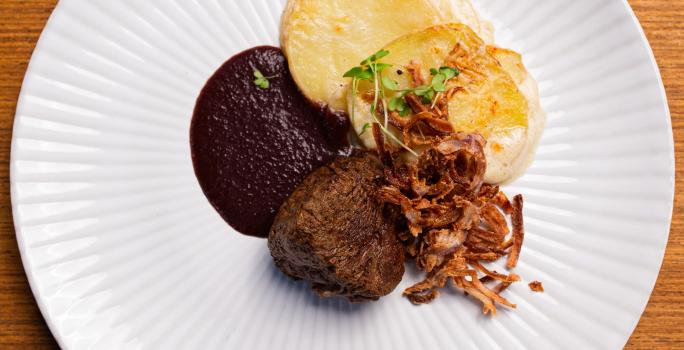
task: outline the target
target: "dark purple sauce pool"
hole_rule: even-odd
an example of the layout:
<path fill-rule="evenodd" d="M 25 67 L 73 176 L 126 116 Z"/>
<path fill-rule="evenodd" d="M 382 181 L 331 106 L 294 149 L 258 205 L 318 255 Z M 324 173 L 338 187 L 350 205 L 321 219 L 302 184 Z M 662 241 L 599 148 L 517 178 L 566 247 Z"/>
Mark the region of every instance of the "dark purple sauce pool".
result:
<path fill-rule="evenodd" d="M 349 125 L 346 116 L 328 114 L 312 106 L 299 91 L 289 72 L 286 60 L 279 48 L 262 46 L 253 48 L 236 55 L 221 66 L 205 85 L 196 103 L 190 131 L 190 141 L 194 169 L 201 187 L 209 201 L 230 226 L 243 234 L 259 237 L 267 237 L 272 222 L 279 207 L 305 177 L 313 170 L 333 160 L 336 156 L 349 154 L 351 148 L 347 139 Z M 273 76 L 267 89 L 261 89 L 254 84 L 254 70 L 258 70 L 265 76 Z"/>

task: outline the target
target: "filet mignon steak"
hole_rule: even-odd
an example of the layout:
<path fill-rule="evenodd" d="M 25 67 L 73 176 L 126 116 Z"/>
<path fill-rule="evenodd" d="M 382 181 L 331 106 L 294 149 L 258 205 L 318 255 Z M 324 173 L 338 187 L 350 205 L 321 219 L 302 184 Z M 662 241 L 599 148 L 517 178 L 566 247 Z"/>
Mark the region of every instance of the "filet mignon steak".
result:
<path fill-rule="evenodd" d="M 310 281 L 313 290 L 324 296 L 343 296 L 354 302 L 373 300 L 390 293 L 399 283 L 404 272 L 404 249 L 397 237 L 395 223 L 398 214 L 379 201 L 376 194 L 383 171 L 377 157 L 369 153 L 348 157 L 339 157 L 330 164 L 317 169 L 306 178 L 279 209 L 269 235 L 268 245 L 276 266 L 289 277 Z"/>

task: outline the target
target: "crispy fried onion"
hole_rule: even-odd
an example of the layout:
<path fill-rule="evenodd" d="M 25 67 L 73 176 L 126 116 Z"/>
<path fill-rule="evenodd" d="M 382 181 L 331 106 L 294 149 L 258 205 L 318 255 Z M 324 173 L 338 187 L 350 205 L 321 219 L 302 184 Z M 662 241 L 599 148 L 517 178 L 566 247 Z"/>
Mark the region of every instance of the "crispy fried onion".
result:
<path fill-rule="evenodd" d="M 517 307 L 499 294 L 511 284 L 521 279 L 515 273 L 505 274 L 488 269 L 482 262 L 493 262 L 507 256 L 507 268 L 514 268 L 518 260 L 524 237 L 522 213 L 523 200 L 521 195 L 514 197 L 512 203 L 497 186 L 482 183 L 487 166 L 484 152 L 485 140 L 478 134 L 453 133 L 436 139 L 423 151 L 415 162 L 406 162 L 389 148 L 378 129 L 373 131 L 384 166 L 386 185 L 379 190 L 378 195 L 384 201 L 400 208 L 406 223 L 406 229 L 400 236 L 408 255 L 414 258 L 418 267 L 427 273 L 427 278 L 405 290 L 404 295 L 414 304 L 429 303 L 439 295 L 439 289 L 444 288 L 448 283 L 482 302 L 484 314 L 496 314 L 496 304 L 511 308 Z M 509 229 L 506 218 L 510 215 L 513 229 Z"/>
<path fill-rule="evenodd" d="M 454 94 L 463 88 L 451 84 L 446 92 L 438 94 L 433 101 L 426 101 L 412 92 L 403 97 L 411 110 L 410 116 L 402 117 L 397 111 L 390 111 L 388 114 L 388 121 L 398 132 L 398 136 L 402 138 L 402 142 L 409 147 L 430 145 L 436 140 L 454 133 L 453 126 L 449 120 L 448 109 L 448 102 Z M 426 81 L 422 74 L 420 62 L 413 61 L 405 67 L 410 75 L 410 82 L 412 87 L 416 87 L 424 85 Z M 377 118 L 384 118 L 384 110 L 381 105 L 375 111 Z M 374 96 L 371 94 L 363 97 L 368 102 L 372 101 Z"/>
<path fill-rule="evenodd" d="M 541 282 L 537 281 L 532 281 L 534 282 L 530 282 L 528 285 L 531 290 L 535 292 L 542 293 L 544 292 L 544 288 Z"/>

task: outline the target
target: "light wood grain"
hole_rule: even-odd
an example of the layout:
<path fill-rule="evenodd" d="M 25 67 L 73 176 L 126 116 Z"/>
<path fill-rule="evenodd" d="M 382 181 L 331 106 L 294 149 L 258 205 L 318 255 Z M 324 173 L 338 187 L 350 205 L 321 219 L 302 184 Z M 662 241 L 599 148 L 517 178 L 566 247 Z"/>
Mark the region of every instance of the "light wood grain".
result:
<path fill-rule="evenodd" d="M 653 49 L 661 71 L 669 100 L 675 140 L 676 166 L 676 191 L 673 220 L 665 259 L 655 288 L 645 312 L 626 349 L 684 349 L 684 193 L 682 193 L 682 184 L 684 170 L 684 0 L 631 0 L 630 2 L 639 18 Z"/>
<path fill-rule="evenodd" d="M 14 233 L 10 207 L 8 170 L 11 133 L 16 101 L 26 67 L 38 36 L 57 0 L 0 0 L 0 349 L 55 349 L 57 346 L 37 308 L 23 271 Z M 676 144 L 677 170 L 677 191 L 673 223 L 668 247 L 662 270 L 649 304 L 638 326 L 628 344 L 627 349 L 684 349 L 684 193 L 680 193 L 684 158 L 684 0 L 630 0 L 647 34 L 659 63 L 669 98 Z"/>
<path fill-rule="evenodd" d="M 14 233 L 10 206 L 9 187 L 9 156 L 12 124 L 17 98 L 26 67 L 36 41 L 56 1 L 40 0 L 27 1 L 11 0 L 0 0 L 0 349 L 54 349 L 58 347 L 45 324 L 32 295 L 23 270 Z"/>

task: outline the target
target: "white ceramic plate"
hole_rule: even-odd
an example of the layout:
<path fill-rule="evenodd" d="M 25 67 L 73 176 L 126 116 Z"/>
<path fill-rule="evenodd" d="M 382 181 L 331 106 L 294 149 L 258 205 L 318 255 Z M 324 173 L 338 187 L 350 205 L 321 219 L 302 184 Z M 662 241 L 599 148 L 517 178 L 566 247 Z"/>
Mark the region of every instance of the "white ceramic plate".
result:
<path fill-rule="evenodd" d="M 195 98 L 208 77 L 230 56 L 253 45 L 277 44 L 279 16 L 285 0 L 118 0 L 61 0 L 40 39 L 26 75 L 16 115 L 11 164 L 11 188 L 16 231 L 26 271 L 39 306 L 58 342 L 67 349 L 237 349 L 619 349 L 624 345 L 642 313 L 656 279 L 667 240 L 672 209 L 674 156 L 670 119 L 662 83 L 649 46 L 628 4 L 621 0 L 482 0 L 477 3 L 496 26 L 498 42 L 521 52 L 540 85 L 549 120 L 537 158 L 527 175 L 504 190 L 526 195 L 526 240 L 518 272 L 526 280 L 505 293 L 519 308 L 491 318 L 480 315 L 480 306 L 457 293 L 447 293 L 429 306 L 413 307 L 400 291 L 420 276 L 408 273 L 395 293 L 375 303 L 361 306 L 313 297 L 305 284 L 287 280 L 272 265 L 265 240 L 243 237 L 230 229 L 207 202 L 194 176 L 189 150 L 188 129 Z M 535 279 L 544 281 L 545 294 L 532 294 L 525 283 Z"/>

